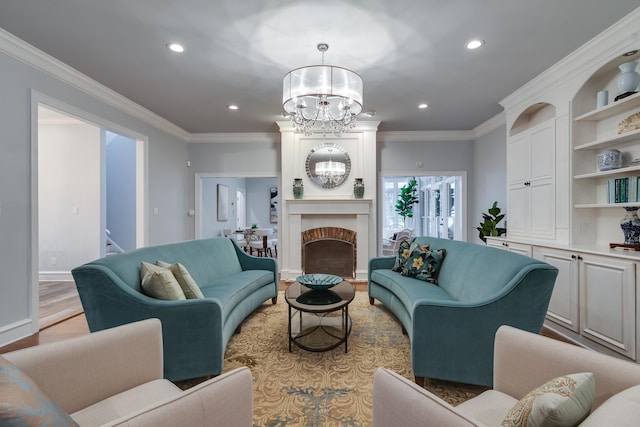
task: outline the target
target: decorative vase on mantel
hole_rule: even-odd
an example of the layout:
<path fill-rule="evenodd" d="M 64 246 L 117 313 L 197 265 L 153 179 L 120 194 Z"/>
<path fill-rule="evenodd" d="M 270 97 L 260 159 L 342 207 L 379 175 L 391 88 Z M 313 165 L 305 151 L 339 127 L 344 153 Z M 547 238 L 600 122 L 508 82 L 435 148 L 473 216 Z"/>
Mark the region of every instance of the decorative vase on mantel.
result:
<path fill-rule="evenodd" d="M 627 213 L 625 217 L 621 220 L 620 225 L 623 232 L 625 241 L 624 240 L 625 245 L 640 245 L 640 219 L 637 214 L 638 208 L 640 207 L 624 207 Z"/>
<path fill-rule="evenodd" d="M 301 178 L 294 178 L 293 189 L 293 193 L 294 199 L 302 199 L 303 197 L 304 188 L 303 183 Z"/>
<path fill-rule="evenodd" d="M 631 94 L 635 93 L 637 88 L 640 83 L 640 74 L 635 70 L 638 64 L 637 60 L 619 65 L 619 68 L 621 72 L 617 79 L 617 83 L 619 94 L 619 96 L 624 95 Z"/>
<path fill-rule="evenodd" d="M 357 199 L 362 199 L 364 196 L 365 188 L 363 180 L 363 178 L 355 178 L 354 185 L 354 197 Z"/>

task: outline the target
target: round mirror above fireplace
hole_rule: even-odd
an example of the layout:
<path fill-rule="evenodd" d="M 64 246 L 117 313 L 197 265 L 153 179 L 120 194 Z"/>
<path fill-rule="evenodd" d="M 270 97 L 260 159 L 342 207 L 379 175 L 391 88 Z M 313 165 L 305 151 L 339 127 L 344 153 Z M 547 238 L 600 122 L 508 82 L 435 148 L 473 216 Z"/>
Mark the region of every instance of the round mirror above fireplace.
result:
<path fill-rule="evenodd" d="M 346 181 L 351 171 L 351 163 L 349 155 L 342 146 L 334 143 L 324 143 L 313 148 L 307 156 L 305 164 L 306 173 L 313 184 L 319 188 L 328 189 L 336 188 Z"/>

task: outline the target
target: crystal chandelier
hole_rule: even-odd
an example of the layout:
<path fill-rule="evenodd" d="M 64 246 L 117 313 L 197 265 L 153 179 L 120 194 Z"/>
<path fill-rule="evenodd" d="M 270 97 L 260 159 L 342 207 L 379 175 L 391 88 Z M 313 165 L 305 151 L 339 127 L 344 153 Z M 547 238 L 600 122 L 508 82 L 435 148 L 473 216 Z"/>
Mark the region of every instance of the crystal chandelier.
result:
<path fill-rule="evenodd" d="M 333 184 L 337 184 L 341 182 L 346 172 L 346 167 L 345 163 L 334 161 L 331 159 L 331 155 L 332 149 L 329 149 L 329 160 L 327 161 L 317 162 L 315 166 L 315 173 L 320 179 L 323 184 L 329 183 Z"/>
<path fill-rule="evenodd" d="M 325 43 L 319 43 L 316 48 L 322 53 L 322 65 L 306 66 L 291 71 L 283 78 L 283 108 L 294 124 L 297 132 L 310 136 L 313 132 L 332 133 L 339 137 L 342 133 L 347 132 L 355 126 L 357 115 L 362 111 L 363 101 L 363 83 L 361 77 L 353 71 L 340 67 L 324 65 L 324 54 L 330 47 Z"/>

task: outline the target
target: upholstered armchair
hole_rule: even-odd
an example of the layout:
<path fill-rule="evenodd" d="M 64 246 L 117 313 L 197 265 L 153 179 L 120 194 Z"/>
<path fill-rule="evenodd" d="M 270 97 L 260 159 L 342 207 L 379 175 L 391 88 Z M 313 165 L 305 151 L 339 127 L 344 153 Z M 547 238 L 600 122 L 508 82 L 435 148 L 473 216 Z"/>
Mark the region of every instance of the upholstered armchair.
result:
<path fill-rule="evenodd" d="M 64 417 L 70 416 L 79 426 L 207 426 L 250 427 L 252 423 L 252 376 L 248 368 L 240 368 L 206 381 L 184 391 L 163 377 L 163 353 L 161 324 L 158 319 L 147 319 L 60 342 L 36 346 L 1 355 L 6 361 L 0 365 L 0 375 L 7 372 L 7 365 L 18 368 L 19 375 L 0 377 L 0 387 L 7 387 L 6 378 L 21 378 L 22 373 L 35 383 L 45 397 L 45 403 L 33 404 L 40 410 L 45 407 L 57 407 Z M 26 403 L 33 402 L 33 387 L 29 388 Z M 13 398 L 17 394 L 14 386 L 8 396 Z M 44 413 L 44 419 L 55 418 Z M 0 406 L 8 402 L 2 399 Z"/>
<path fill-rule="evenodd" d="M 560 341 L 507 326 L 502 326 L 497 331 L 495 340 L 493 389 L 487 391 L 454 407 L 413 382 L 387 369 L 378 368 L 374 378 L 373 391 L 373 427 L 417 427 L 426 425 L 443 427 L 486 426 L 498 426 L 510 413 L 523 414 L 513 409 L 520 402 L 530 402 L 535 398 L 528 417 L 537 416 L 536 425 L 579 425 L 583 427 L 614 426 L 618 427 L 637 426 L 640 412 L 640 365 Z M 563 386 L 557 397 L 539 391 L 548 391 L 550 387 L 540 387 L 557 378 L 582 373 L 593 373 L 595 386 L 591 396 L 590 404 L 583 414 L 575 414 L 575 403 L 567 392 L 572 388 Z M 560 419 L 568 416 L 577 417 L 579 423 L 561 423 Z M 554 417 L 552 422 L 543 417 Z"/>
<path fill-rule="evenodd" d="M 390 239 L 383 239 L 383 255 L 393 255 L 397 253 L 399 246 L 401 242 L 410 240 L 413 236 L 414 230 L 409 228 L 407 228 L 398 232 Z"/>

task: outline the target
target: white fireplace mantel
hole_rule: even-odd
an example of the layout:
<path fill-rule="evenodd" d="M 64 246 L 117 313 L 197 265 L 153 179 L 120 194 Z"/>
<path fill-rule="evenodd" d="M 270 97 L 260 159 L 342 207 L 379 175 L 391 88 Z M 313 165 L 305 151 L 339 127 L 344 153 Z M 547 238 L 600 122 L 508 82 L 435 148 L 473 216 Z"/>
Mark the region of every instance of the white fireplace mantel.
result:
<path fill-rule="evenodd" d="M 379 122 L 359 122 L 353 130 L 338 137 L 326 138 L 318 134 L 308 136 L 296 133 L 290 122 L 277 122 L 281 132 L 281 148 L 282 158 L 280 222 L 278 251 L 281 278 L 285 280 L 293 280 L 302 273 L 302 232 L 319 227 L 339 227 L 348 229 L 356 232 L 356 280 L 367 280 L 368 259 L 376 255 L 377 247 L 376 231 L 377 215 L 376 209 L 377 181 L 376 171 L 377 161 L 376 134 Z M 344 147 L 351 157 L 352 168 L 348 183 L 332 189 L 317 188 L 306 176 L 305 165 L 306 158 L 311 149 L 329 140 Z M 355 177 L 364 179 L 365 191 L 363 199 L 355 199 L 351 183 Z M 301 177 L 304 187 L 304 195 L 302 199 L 294 199 L 292 183 Z"/>
<path fill-rule="evenodd" d="M 360 214 L 369 215 L 373 199 L 325 199 L 315 198 L 313 199 L 294 199 L 284 201 L 288 206 L 288 211 L 289 215 L 294 214 L 352 214 L 356 215 Z"/>
<path fill-rule="evenodd" d="M 338 198 L 328 199 L 293 199 L 285 200 L 285 210 L 287 214 L 286 226 L 282 231 L 281 235 L 284 240 L 281 247 L 285 245 L 289 248 L 296 248 L 296 250 L 289 250 L 284 253 L 281 277 L 286 280 L 293 280 L 302 273 L 302 232 L 318 227 L 335 226 L 349 229 L 356 232 L 356 280 L 366 280 L 368 260 L 375 249 L 375 239 L 370 239 L 370 231 L 373 201 L 372 199 L 344 199 Z"/>

